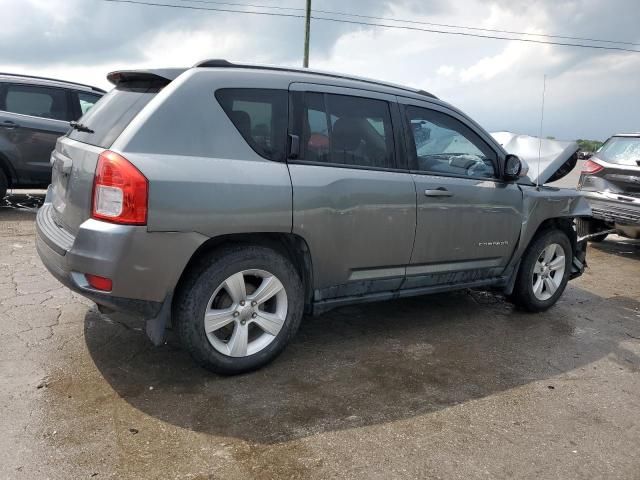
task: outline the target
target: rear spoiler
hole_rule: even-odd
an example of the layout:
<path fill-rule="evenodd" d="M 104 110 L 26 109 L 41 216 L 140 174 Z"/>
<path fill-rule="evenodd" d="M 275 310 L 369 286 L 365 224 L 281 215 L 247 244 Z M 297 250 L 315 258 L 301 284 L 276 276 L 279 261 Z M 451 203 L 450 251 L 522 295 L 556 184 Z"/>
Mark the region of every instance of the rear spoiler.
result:
<path fill-rule="evenodd" d="M 166 85 L 183 73 L 187 69 L 173 68 L 168 68 L 166 69 L 132 70 L 115 71 L 108 74 L 107 78 L 113 85 L 117 86 L 125 83 L 138 82 L 151 83 L 160 86 Z"/>

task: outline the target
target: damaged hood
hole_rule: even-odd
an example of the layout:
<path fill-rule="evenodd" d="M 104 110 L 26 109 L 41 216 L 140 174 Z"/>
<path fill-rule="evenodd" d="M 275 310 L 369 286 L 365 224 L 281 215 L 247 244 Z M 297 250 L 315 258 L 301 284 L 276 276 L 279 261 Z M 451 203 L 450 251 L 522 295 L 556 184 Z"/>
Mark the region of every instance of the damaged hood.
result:
<path fill-rule="evenodd" d="M 577 153 L 579 149 L 577 142 L 546 139 L 532 136 L 516 134 L 511 132 L 492 132 L 491 134 L 494 138 L 508 153 L 516 155 L 527 164 L 529 169 L 526 176 L 534 183 L 543 184 L 556 181 L 565 176 L 575 167 L 578 157 Z"/>

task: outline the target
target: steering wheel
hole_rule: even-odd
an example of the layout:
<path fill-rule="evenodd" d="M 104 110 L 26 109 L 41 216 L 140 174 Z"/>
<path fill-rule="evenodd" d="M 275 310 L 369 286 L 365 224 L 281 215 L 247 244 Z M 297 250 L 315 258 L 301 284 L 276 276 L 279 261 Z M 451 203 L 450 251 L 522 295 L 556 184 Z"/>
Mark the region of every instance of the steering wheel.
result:
<path fill-rule="evenodd" d="M 466 172 L 467 176 L 482 177 L 486 176 L 485 174 L 487 169 L 487 165 L 482 159 L 478 158 L 474 163 L 467 168 Z"/>

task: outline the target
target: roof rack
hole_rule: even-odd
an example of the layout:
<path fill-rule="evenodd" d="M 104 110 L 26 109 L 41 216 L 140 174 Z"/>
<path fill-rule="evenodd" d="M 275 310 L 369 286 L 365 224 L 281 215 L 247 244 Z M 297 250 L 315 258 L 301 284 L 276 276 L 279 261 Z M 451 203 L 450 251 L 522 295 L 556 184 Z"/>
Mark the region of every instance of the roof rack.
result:
<path fill-rule="evenodd" d="M 85 87 L 97 92 L 106 93 L 106 91 L 97 87 L 85 84 L 81 84 L 81 83 L 63 80 L 46 77 L 30 75 L 22 74 L 8 73 L 0 72 L 0 76 L 18 77 L 51 81 L 73 85 Z"/>
<path fill-rule="evenodd" d="M 282 71 L 289 72 L 304 73 L 342 79 L 354 80 L 371 84 L 376 85 L 394 88 L 410 92 L 416 94 L 436 99 L 436 96 L 423 90 L 415 89 L 395 84 L 354 76 L 345 75 L 337 73 L 289 67 L 283 67 L 267 65 L 237 64 L 224 59 L 209 59 L 197 63 L 192 67 L 197 68 L 240 68 L 264 70 Z"/>

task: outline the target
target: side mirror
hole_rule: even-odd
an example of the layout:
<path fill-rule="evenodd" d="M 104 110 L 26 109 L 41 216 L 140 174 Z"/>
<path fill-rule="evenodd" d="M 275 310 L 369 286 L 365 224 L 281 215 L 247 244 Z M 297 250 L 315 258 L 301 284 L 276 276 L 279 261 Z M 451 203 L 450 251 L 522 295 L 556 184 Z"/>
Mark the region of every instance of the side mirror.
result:
<path fill-rule="evenodd" d="M 509 181 L 513 181 L 518 179 L 521 175 L 523 168 L 523 164 L 517 155 L 508 154 L 505 159 L 504 175 L 504 179 Z"/>

